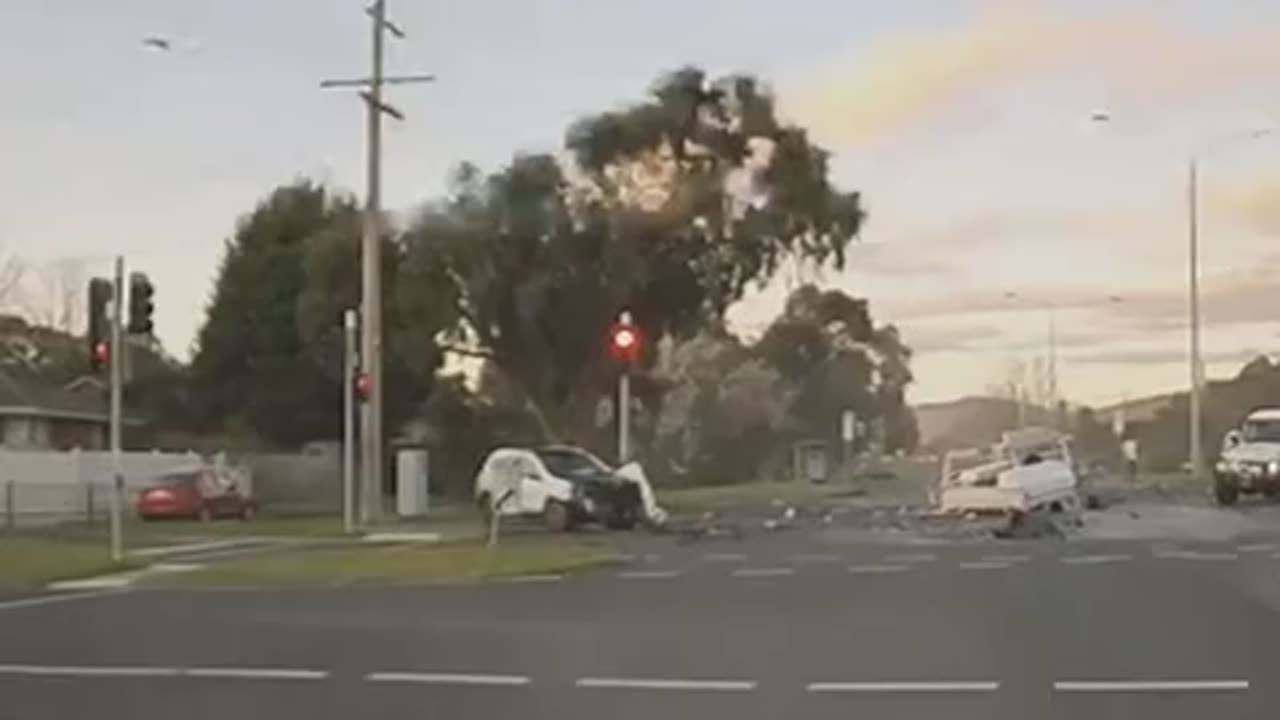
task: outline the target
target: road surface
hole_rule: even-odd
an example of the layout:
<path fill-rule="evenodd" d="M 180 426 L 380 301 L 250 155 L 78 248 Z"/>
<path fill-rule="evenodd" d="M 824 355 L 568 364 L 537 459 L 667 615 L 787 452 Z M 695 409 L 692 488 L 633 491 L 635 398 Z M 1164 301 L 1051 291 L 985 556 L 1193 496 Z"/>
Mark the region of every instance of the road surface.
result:
<path fill-rule="evenodd" d="M 629 565 L 578 577 L 532 577 L 484 584 L 318 591 L 122 591 L 0 598 L 0 715 L 35 718 L 270 718 L 674 718 L 1009 718 L 1275 718 L 1280 714 L 1280 546 L 1272 542 L 1152 543 L 1147 541 L 995 543 L 936 545 L 834 545 L 796 534 L 746 542 L 646 543 Z"/>

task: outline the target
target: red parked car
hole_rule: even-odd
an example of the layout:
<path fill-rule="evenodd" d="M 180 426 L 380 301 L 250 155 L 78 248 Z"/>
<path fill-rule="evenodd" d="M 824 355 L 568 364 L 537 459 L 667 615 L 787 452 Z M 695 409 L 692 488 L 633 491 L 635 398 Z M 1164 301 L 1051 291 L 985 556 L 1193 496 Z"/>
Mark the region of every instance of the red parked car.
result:
<path fill-rule="evenodd" d="M 136 504 L 137 514 L 144 520 L 163 518 L 193 518 L 205 521 L 218 517 L 236 517 L 249 520 L 257 510 L 253 499 L 243 494 L 232 479 L 210 469 L 198 469 L 170 473 L 158 479 L 140 492 Z"/>

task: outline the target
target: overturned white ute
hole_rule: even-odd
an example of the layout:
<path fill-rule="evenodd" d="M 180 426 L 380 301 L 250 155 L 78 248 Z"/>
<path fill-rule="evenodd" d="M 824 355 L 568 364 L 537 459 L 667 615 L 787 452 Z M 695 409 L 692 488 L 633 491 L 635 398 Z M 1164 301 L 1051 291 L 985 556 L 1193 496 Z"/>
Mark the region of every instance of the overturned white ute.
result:
<path fill-rule="evenodd" d="M 1039 509 L 1067 510 L 1079 506 L 1079 482 L 1074 470 L 1069 437 L 1047 428 L 1027 428 L 1003 434 L 1001 441 L 990 448 L 952 451 L 944 457 L 941 476 L 933 500 L 940 510 L 947 512 L 1023 512 Z"/>

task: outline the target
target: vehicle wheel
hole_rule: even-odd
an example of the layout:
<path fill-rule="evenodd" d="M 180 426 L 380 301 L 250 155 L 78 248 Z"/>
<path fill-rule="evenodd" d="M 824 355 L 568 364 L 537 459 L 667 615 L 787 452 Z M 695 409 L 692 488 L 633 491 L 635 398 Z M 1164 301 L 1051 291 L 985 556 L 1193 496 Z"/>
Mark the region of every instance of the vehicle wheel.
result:
<path fill-rule="evenodd" d="M 572 521 L 570 510 L 568 506 L 563 503 L 553 500 L 549 500 L 546 504 L 543 513 L 544 522 L 547 528 L 554 532 L 565 532 L 571 529 Z"/>
<path fill-rule="evenodd" d="M 211 521 L 213 517 L 212 513 L 208 506 L 203 505 L 197 510 L 196 518 L 198 521 L 206 523 Z"/>
<path fill-rule="evenodd" d="M 247 504 L 242 507 L 240 518 L 243 521 L 248 521 L 253 519 L 256 514 L 256 506 L 252 504 Z"/>
<path fill-rule="evenodd" d="M 1231 483 L 1219 482 L 1215 484 L 1214 490 L 1215 498 L 1220 505 L 1227 506 L 1233 505 L 1237 502 L 1239 495 L 1239 491 L 1238 487 Z"/>

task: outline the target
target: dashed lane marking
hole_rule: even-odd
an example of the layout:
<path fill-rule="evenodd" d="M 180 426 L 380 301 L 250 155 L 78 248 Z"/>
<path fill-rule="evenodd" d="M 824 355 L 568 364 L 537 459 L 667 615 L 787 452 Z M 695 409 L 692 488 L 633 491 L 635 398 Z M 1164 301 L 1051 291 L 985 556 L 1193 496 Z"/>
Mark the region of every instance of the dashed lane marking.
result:
<path fill-rule="evenodd" d="M 1248 544 L 1237 546 L 1236 551 L 1242 553 L 1256 553 L 1271 552 L 1277 550 L 1277 545 L 1272 543 L 1260 543 L 1256 544 Z"/>
<path fill-rule="evenodd" d="M 1056 691 L 1063 692 L 1201 692 L 1242 691 L 1249 689 L 1249 682 L 1245 680 L 1175 680 L 1171 681 L 1057 681 L 1053 686 Z"/>
<path fill-rule="evenodd" d="M 999 689 L 999 683 L 992 681 L 941 681 L 937 682 L 925 681 L 923 682 L 821 682 L 808 684 L 806 691 L 813 693 L 943 693 L 966 692 L 991 692 Z"/>
<path fill-rule="evenodd" d="M 1101 554 L 1097 555 L 1086 555 L 1066 556 L 1060 559 L 1064 564 L 1071 565 L 1091 565 L 1112 563 L 1129 561 L 1133 559 L 1133 555 L 1123 554 L 1112 554 L 1110 555 Z"/>
<path fill-rule="evenodd" d="M 681 573 L 677 570 L 654 570 L 652 571 L 625 571 L 617 573 L 617 577 L 621 579 L 637 580 L 652 579 L 668 579 L 678 577 Z"/>
<path fill-rule="evenodd" d="M 505 582 L 516 583 L 554 583 L 562 580 L 564 576 L 556 574 L 533 574 L 531 575 L 518 575 L 505 578 Z"/>
<path fill-rule="evenodd" d="M 747 680 L 703 680 L 681 679 L 583 677 L 576 680 L 575 685 L 580 688 L 599 689 L 671 690 L 688 691 L 718 691 L 722 692 L 751 691 L 756 687 L 756 682 Z"/>
<path fill-rule="evenodd" d="M 397 672 L 374 672 L 366 675 L 365 680 L 371 682 L 398 683 L 410 683 L 444 685 L 518 686 L 525 686 L 531 684 L 531 680 L 528 676 L 518 675 L 487 674 Z"/>
<path fill-rule="evenodd" d="M 885 561 L 892 563 L 925 563 L 937 561 L 937 556 L 933 554 L 923 553 L 907 553 L 905 554 L 891 554 L 884 557 Z"/>
<path fill-rule="evenodd" d="M 793 568 L 781 567 L 773 568 L 741 568 L 733 571 L 733 576 L 747 578 L 770 577 L 788 576 L 793 575 L 795 571 Z"/>
<path fill-rule="evenodd" d="M 150 666 L 66 666 L 20 665 L 0 665 L 0 675 L 16 675 L 58 677 L 183 677 L 207 679 L 319 680 L 328 677 L 328 671 L 310 669 L 288 668 L 180 667 Z"/>
<path fill-rule="evenodd" d="M 1216 552 L 1180 551 L 1166 551 L 1154 553 L 1156 557 L 1162 559 L 1174 559 L 1208 561 L 1226 561 L 1237 560 L 1240 556 L 1236 553 Z"/>
<path fill-rule="evenodd" d="M 993 555 L 983 555 L 980 562 L 1012 564 L 1024 562 L 1030 559 L 1030 555 L 1020 554 L 997 554 Z"/>

